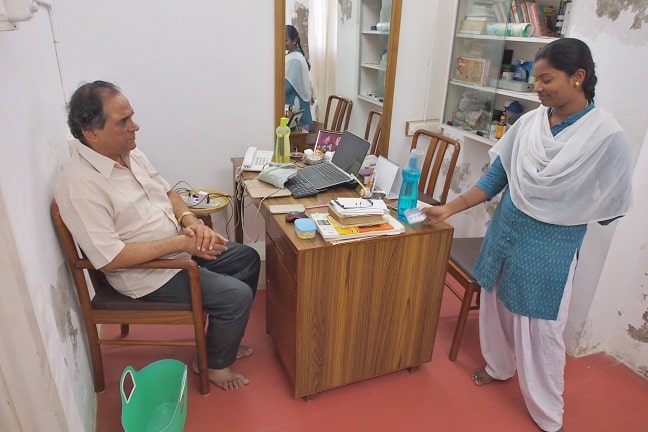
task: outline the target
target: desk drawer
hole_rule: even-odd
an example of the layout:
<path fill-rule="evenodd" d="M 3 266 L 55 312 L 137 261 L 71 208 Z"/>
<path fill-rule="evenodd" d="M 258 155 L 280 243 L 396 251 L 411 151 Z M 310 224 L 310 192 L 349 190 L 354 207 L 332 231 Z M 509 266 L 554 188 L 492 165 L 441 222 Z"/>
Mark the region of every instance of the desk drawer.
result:
<path fill-rule="evenodd" d="M 266 240 L 268 244 L 267 247 L 271 246 L 275 249 L 279 259 L 290 273 L 293 278 L 297 280 L 297 251 L 294 247 L 289 239 L 279 226 L 276 220 L 270 219 L 266 225 Z"/>

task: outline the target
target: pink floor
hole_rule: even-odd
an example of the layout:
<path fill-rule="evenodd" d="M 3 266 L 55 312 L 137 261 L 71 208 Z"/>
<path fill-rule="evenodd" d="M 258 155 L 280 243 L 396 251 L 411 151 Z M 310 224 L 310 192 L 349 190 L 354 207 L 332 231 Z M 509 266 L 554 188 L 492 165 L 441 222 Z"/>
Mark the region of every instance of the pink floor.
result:
<path fill-rule="evenodd" d="M 321 393 L 309 401 L 293 398 L 289 381 L 273 349 L 270 338 L 265 331 L 265 291 L 259 291 L 244 341 L 255 348 L 254 356 L 237 361 L 235 368 L 250 378 L 250 384 L 243 389 L 225 392 L 212 385 L 211 395 L 201 396 L 197 389 L 197 376 L 190 372 L 187 423 L 184 431 L 271 432 L 389 431 L 507 431 L 522 432 L 539 430 L 527 414 L 516 380 L 476 387 L 469 378 L 471 371 L 482 365 L 477 332 L 477 311 L 469 318 L 463 345 L 456 362 L 450 362 L 447 357 L 459 306 L 458 300 L 447 291 L 444 297 L 433 359 L 415 373 L 399 372 Z M 648 381 L 608 355 L 599 354 L 577 359 L 567 357 L 564 426 L 568 432 L 593 431 L 648 432 Z M 121 403 L 118 390 L 120 375 L 125 366 L 132 365 L 136 370 L 160 358 L 174 358 L 190 364 L 193 357 L 192 350 L 187 348 L 133 347 L 104 347 L 104 358 L 106 370 L 106 391 L 98 396 L 97 432 L 121 431 Z M 189 327 L 178 330 L 167 327 L 140 326 L 131 328 L 131 333 L 165 331 L 191 335 Z M 117 332 L 116 325 L 106 331 Z"/>

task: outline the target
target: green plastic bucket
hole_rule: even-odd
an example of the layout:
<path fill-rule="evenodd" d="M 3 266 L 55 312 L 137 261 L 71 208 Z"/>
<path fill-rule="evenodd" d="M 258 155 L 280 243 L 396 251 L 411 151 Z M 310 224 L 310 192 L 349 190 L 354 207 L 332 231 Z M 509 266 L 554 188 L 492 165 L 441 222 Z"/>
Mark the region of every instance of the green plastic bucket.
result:
<path fill-rule="evenodd" d="M 128 365 L 121 374 L 120 389 L 122 404 L 122 426 L 126 432 L 180 432 L 184 430 L 187 408 L 187 366 L 182 362 L 172 359 L 164 359 L 152 363 L 138 371 Z M 130 393 L 124 387 L 128 376 L 131 380 Z"/>

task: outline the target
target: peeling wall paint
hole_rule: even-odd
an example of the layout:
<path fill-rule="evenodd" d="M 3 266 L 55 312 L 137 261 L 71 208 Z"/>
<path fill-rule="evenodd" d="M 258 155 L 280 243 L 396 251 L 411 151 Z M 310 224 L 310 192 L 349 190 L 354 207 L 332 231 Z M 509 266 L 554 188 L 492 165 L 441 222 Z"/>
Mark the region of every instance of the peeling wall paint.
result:
<path fill-rule="evenodd" d="M 642 318 L 644 322 L 637 328 L 630 324 L 628 324 L 627 332 L 630 337 L 635 340 L 639 342 L 648 343 L 648 310 L 642 314 Z"/>
<path fill-rule="evenodd" d="M 338 3 L 340 7 L 339 10 L 339 19 L 341 23 L 343 23 L 349 20 L 351 20 L 352 14 L 352 0 L 338 0 Z"/>
<path fill-rule="evenodd" d="M 72 290 L 73 284 L 68 271 L 67 267 L 64 262 L 58 269 L 56 286 L 50 284 L 50 290 L 52 301 L 52 307 L 56 321 L 56 325 L 61 343 L 65 344 L 69 343 L 74 353 L 74 359 L 78 358 L 78 350 L 80 333 L 77 322 L 76 326 L 72 314 L 73 311 L 79 311 L 80 307 Z"/>
<path fill-rule="evenodd" d="M 641 29 L 643 24 L 648 22 L 648 3 L 644 0 L 598 0 L 597 3 L 596 13 L 599 18 L 607 18 L 613 21 L 617 20 L 621 14 L 622 11 L 628 11 L 635 16 L 630 29 Z"/>

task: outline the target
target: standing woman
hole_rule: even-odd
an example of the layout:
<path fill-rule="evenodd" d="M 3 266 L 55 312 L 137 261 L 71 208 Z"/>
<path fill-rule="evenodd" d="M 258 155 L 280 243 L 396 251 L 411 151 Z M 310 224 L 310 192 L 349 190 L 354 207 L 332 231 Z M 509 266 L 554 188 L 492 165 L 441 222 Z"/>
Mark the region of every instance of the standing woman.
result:
<path fill-rule="evenodd" d="M 304 110 L 299 124 L 305 131 L 309 131 L 313 121 L 311 113 L 310 104 L 312 97 L 310 74 L 310 65 L 303 52 L 299 34 L 296 28 L 292 25 L 286 25 L 286 36 L 285 47 L 286 51 L 285 62 L 285 104 L 293 106 L 295 111 Z"/>
<path fill-rule="evenodd" d="M 472 273 L 481 285 L 480 344 L 486 366 L 473 372 L 472 379 L 477 386 L 494 381 L 511 379 L 517 370 L 521 390 L 530 416 L 541 429 L 548 432 L 563 431 L 565 346 L 563 338 L 571 294 L 573 274 L 588 223 L 596 222 L 605 225 L 627 213 L 631 203 L 632 154 L 623 131 L 612 115 L 594 104 L 596 77 L 589 47 L 578 39 L 563 38 L 546 45 L 537 53 L 534 63 L 535 88 L 542 105 L 519 118 L 490 151 L 491 165 L 487 173 L 468 191 L 446 205 L 425 209 L 428 223 L 437 223 L 452 215 L 490 199 L 504 189 L 503 195 L 490 223 Z"/>

